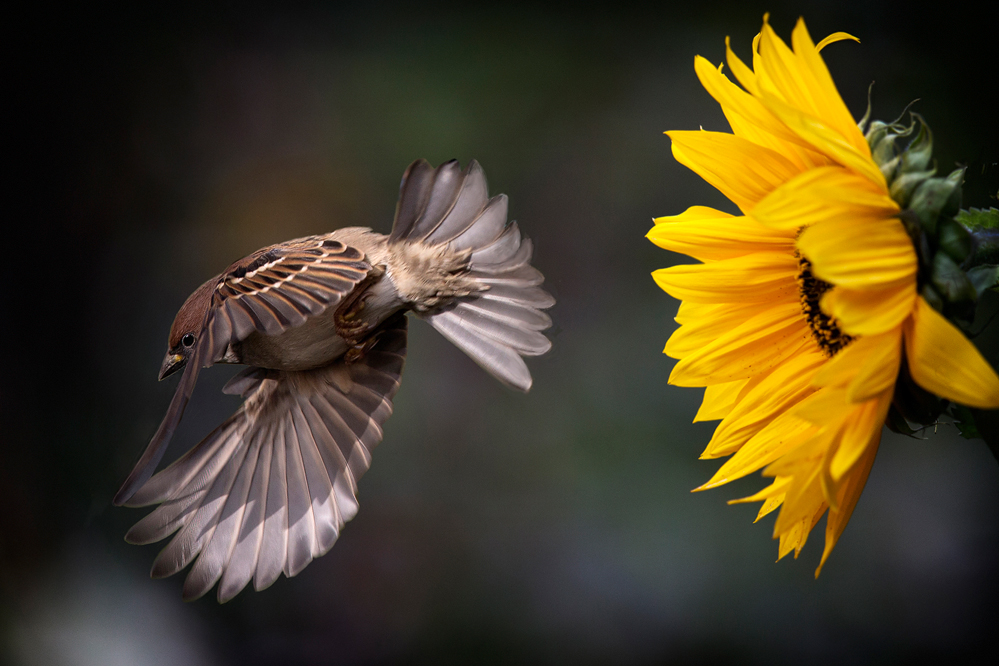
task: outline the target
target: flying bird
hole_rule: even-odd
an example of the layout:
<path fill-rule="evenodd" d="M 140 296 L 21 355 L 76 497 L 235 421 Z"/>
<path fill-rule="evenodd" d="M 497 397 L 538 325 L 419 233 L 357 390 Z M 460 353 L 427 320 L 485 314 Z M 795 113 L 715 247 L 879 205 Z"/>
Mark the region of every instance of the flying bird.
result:
<path fill-rule="evenodd" d="M 533 246 L 507 218 L 507 196 L 489 197 L 484 172 L 475 160 L 463 171 L 455 160 L 435 168 L 419 159 L 403 175 L 393 228 L 388 236 L 357 226 L 265 247 L 238 261 L 197 289 L 180 308 L 171 328 L 159 379 L 184 370 L 161 426 L 114 499 L 114 504 L 134 507 L 159 505 L 126 533 L 127 542 L 149 544 L 175 535 L 153 562 L 152 577 L 172 576 L 194 561 L 183 586 L 184 599 L 197 599 L 218 583 L 217 598 L 225 603 L 252 581 L 257 591 L 270 586 L 281 575 L 294 576 L 331 548 L 344 524 L 357 513 L 357 481 L 370 465 L 372 448 L 382 439 L 382 425 L 391 413 L 407 349 L 407 311 L 423 319 L 504 384 L 526 393 L 533 381 L 522 357 L 543 354 L 552 346 L 543 333 L 552 322 L 545 312 L 555 301 L 541 286 L 544 276 L 530 264 Z M 202 368 L 218 363 L 248 365 L 222 389 L 245 400 L 232 416 L 176 461 L 153 475 L 184 412 Z"/>

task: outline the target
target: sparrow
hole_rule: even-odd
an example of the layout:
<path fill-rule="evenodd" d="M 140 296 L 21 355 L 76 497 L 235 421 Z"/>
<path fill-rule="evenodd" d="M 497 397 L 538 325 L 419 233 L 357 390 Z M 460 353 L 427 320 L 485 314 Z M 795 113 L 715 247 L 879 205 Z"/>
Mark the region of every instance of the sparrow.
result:
<path fill-rule="evenodd" d="M 198 288 L 181 307 L 172 325 L 159 379 L 184 370 L 164 419 L 113 502 L 133 507 L 159 505 L 126 533 L 127 542 L 146 545 L 175 535 L 153 562 L 151 577 L 168 577 L 193 563 L 183 586 L 184 600 L 198 599 L 218 583 L 218 602 L 230 600 L 252 580 L 256 591 L 272 585 L 282 573 L 291 578 L 332 547 L 345 523 L 357 514 L 357 482 L 369 466 L 399 384 L 407 348 L 407 311 L 426 321 L 502 383 L 526 393 L 533 383 L 523 357 L 544 354 L 552 345 L 542 332 L 552 324 L 545 312 L 555 301 L 541 286 L 544 276 L 531 265 L 532 245 L 507 218 L 508 200 L 503 194 L 489 198 L 485 174 L 474 160 L 463 171 L 455 160 L 435 168 L 419 159 L 403 174 L 392 232 L 386 236 L 368 228 L 350 227 L 265 247 L 234 263 Z M 154 474 L 191 396 L 200 370 L 218 363 L 247 365 L 222 390 L 244 398 L 237 412 L 171 465 Z"/>

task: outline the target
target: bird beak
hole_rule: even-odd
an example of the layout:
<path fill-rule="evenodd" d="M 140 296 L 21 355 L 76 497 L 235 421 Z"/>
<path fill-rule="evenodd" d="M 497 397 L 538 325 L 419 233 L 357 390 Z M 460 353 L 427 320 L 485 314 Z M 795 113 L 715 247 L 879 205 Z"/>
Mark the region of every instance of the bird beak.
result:
<path fill-rule="evenodd" d="M 159 380 L 162 380 L 182 368 L 185 364 L 185 359 L 183 355 L 179 354 L 174 354 L 168 353 L 164 359 L 159 374 Z"/>

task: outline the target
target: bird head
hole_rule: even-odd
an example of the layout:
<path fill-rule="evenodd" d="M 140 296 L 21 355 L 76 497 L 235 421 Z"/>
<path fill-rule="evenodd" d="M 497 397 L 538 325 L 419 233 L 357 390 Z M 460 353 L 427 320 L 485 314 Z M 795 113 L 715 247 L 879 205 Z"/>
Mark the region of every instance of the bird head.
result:
<path fill-rule="evenodd" d="M 168 351 L 162 363 L 159 375 L 160 381 L 181 369 L 192 359 L 203 330 L 207 313 L 211 304 L 211 297 L 216 279 L 208 281 L 191 294 L 177 313 L 170 331 L 168 342 Z"/>

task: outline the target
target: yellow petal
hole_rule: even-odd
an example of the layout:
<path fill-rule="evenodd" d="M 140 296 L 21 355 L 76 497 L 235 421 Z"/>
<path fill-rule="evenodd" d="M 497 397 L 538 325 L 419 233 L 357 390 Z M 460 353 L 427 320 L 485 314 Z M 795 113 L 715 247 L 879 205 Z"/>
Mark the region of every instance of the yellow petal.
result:
<path fill-rule="evenodd" d="M 745 90 L 753 95 L 757 94 L 756 76 L 753 71 L 740 60 L 731 49 L 730 40 L 727 36 L 725 40 L 726 48 L 726 59 L 733 74 Z"/>
<path fill-rule="evenodd" d="M 845 40 L 852 40 L 859 43 L 860 41 L 857 37 L 845 32 L 836 32 L 829 35 L 818 43 L 815 48 L 819 53 L 827 46 L 832 43 Z"/>
<path fill-rule="evenodd" d="M 783 494 L 767 499 L 760 508 L 756 518 L 755 517 L 754 522 L 758 522 L 762 518 L 778 508 L 782 505 L 785 495 Z"/>
<path fill-rule="evenodd" d="M 797 522 L 789 529 L 781 533 L 779 537 L 778 561 L 793 551 L 800 552 L 800 543 L 803 532 L 807 532 L 807 525 L 805 519 Z"/>
<path fill-rule="evenodd" d="M 824 500 L 819 479 L 819 464 L 812 467 L 800 470 L 795 476 L 788 490 L 781 510 L 775 523 L 774 532 L 775 536 L 788 531 L 798 522 L 811 519 L 817 511 L 824 510 L 828 506 Z"/>
<path fill-rule="evenodd" d="M 887 390 L 875 398 L 856 405 L 845 422 L 841 440 L 832 458 L 829 470 L 834 481 L 838 481 L 849 475 L 854 466 L 871 445 L 876 447 L 880 439 L 882 429 L 893 394 Z M 829 503 L 834 506 L 838 506 L 838 501 Z"/>
<path fill-rule="evenodd" d="M 828 436 L 821 433 L 797 450 L 798 457 L 793 472 L 773 474 L 771 469 L 779 465 L 771 465 L 763 473 L 767 476 L 788 476 L 792 477 L 785 490 L 785 495 L 782 507 L 774 526 L 774 538 L 781 537 L 782 549 L 786 538 L 792 537 L 792 548 L 799 553 L 807 539 L 808 533 L 828 507 L 824 500 L 818 476 L 821 457 L 828 444 Z M 782 557 L 788 553 L 783 551 Z"/>
<path fill-rule="evenodd" d="M 838 424 L 848 415 L 851 408 L 845 391 L 838 385 L 843 377 L 837 377 L 837 385 L 822 385 L 821 389 L 799 403 L 792 411 L 794 415 L 818 426 L 825 428 L 838 428 Z M 825 379 L 830 374 L 827 366 L 815 376 L 816 385 L 820 378 Z M 837 357 L 849 351 L 850 347 L 839 353 Z M 847 364 L 841 362 L 835 367 L 840 368 Z M 851 375 L 849 381 L 857 375 Z"/>
<path fill-rule="evenodd" d="M 901 358 L 902 343 L 900 337 L 901 329 L 858 340 L 872 346 L 871 352 L 848 387 L 847 398 L 852 403 L 864 402 L 884 393 L 891 393 L 897 379 Z"/>
<path fill-rule="evenodd" d="M 792 132 L 769 111 L 759 100 L 736 86 L 707 60 L 699 56 L 695 60 L 695 72 L 705 89 L 723 108 L 727 117 L 730 111 L 744 118 L 759 131 L 751 136 L 744 136 L 748 140 L 773 148 L 778 145 L 785 149 L 781 152 L 786 155 L 786 144 L 779 142 L 769 146 L 767 141 L 761 139 L 760 134 L 765 133 L 783 141 L 810 148 L 809 144 Z M 736 132 L 737 135 L 743 136 L 741 132 Z"/>
<path fill-rule="evenodd" d="M 815 46 L 808 33 L 804 20 L 800 17 L 792 33 L 792 43 L 798 65 L 808 74 L 804 77 L 808 82 L 815 104 L 811 109 L 812 113 L 837 129 L 850 144 L 860 153 L 869 157 L 870 153 L 869 146 L 853 117 L 846 106 L 819 52 L 820 48 Z"/>
<path fill-rule="evenodd" d="M 762 224 L 778 229 L 793 230 L 830 221 L 864 219 L 872 223 L 896 216 L 899 210 L 897 205 L 884 190 L 880 190 L 864 178 L 840 166 L 828 166 L 813 169 L 803 173 L 781 185 L 762 200 L 751 211 L 752 217 Z"/>
<path fill-rule="evenodd" d="M 757 522 L 762 518 L 781 506 L 785 497 L 784 491 L 791 481 L 791 477 L 778 477 L 773 483 L 754 495 L 747 497 L 728 501 L 728 504 L 734 504 L 760 501 L 764 502 L 753 522 Z"/>
<path fill-rule="evenodd" d="M 795 355 L 812 342 L 810 333 L 801 317 L 796 302 L 773 307 L 760 313 L 701 349 L 685 357 L 675 365 L 670 377 L 670 383 L 681 386 L 701 386 L 738 380 L 769 372 L 789 358 Z"/>
<path fill-rule="evenodd" d="M 999 378 L 994 370 L 970 341 L 920 296 L 916 298 L 916 307 L 912 317 L 906 322 L 905 331 L 906 352 L 910 373 L 917 384 L 940 397 L 965 405 L 982 409 L 999 409 Z"/>
<path fill-rule="evenodd" d="M 657 284 L 674 298 L 702 303 L 720 303 L 743 302 L 771 303 L 780 300 L 797 299 L 797 287 L 795 281 L 797 270 L 797 261 L 793 255 L 783 252 L 761 252 L 746 256 L 717 261 L 706 264 L 685 264 L 658 270 L 652 274 Z"/>
<path fill-rule="evenodd" d="M 822 126 L 823 145 L 831 144 L 841 146 L 851 153 L 864 157 L 869 165 L 873 167 L 868 146 L 837 90 L 825 64 L 811 40 L 804 23 L 800 18 L 792 34 L 793 53 L 766 22 L 763 27 L 761 43 L 761 67 L 768 75 L 761 80 L 760 94 L 766 105 L 774 111 L 767 94 L 781 105 L 799 112 L 801 116 L 811 119 L 811 137 L 803 135 L 795 125 L 787 122 L 782 114 L 775 112 L 795 132 L 814 145 L 816 128 Z M 821 152 L 830 153 L 820 147 Z M 883 179 L 873 181 L 883 183 Z"/>
<path fill-rule="evenodd" d="M 832 161 L 809 146 L 783 140 L 772 135 L 754 125 L 743 116 L 730 109 L 723 108 L 724 115 L 728 121 L 734 135 L 744 138 L 783 155 L 791 161 L 796 169 L 803 171 L 832 164 Z"/>
<path fill-rule="evenodd" d="M 784 494 L 791 481 L 791 477 L 778 477 L 768 486 L 756 493 L 750 496 L 742 498 L 730 500 L 726 503 L 731 504 L 745 503 L 768 500 Z"/>
<path fill-rule="evenodd" d="M 717 321 L 722 321 L 724 327 L 730 328 L 769 307 L 772 303 L 763 305 L 751 302 L 724 302 L 702 303 L 687 299 L 681 302 L 674 320 L 685 327 L 690 326 L 701 328 L 713 325 Z M 717 333 L 710 335 L 717 338 Z"/>
<path fill-rule="evenodd" d="M 827 507 L 825 505 L 821 505 L 816 511 L 811 520 L 802 524 L 808 526 L 799 542 L 799 543 L 795 550 L 795 558 L 797 558 L 805 544 L 807 537 L 825 512 Z"/>
<path fill-rule="evenodd" d="M 702 403 L 692 422 L 699 422 L 722 419 L 730 412 L 743 388 L 749 380 L 741 380 L 706 387 Z"/>
<path fill-rule="evenodd" d="M 866 483 L 877 452 L 880 440 L 880 431 L 875 438 L 873 435 L 870 444 L 866 447 L 858 465 L 853 469 L 846 483 L 842 484 L 837 497 L 838 501 L 838 508 L 831 511 L 827 521 L 824 551 L 819 565 L 814 575 L 818 577 L 824 564 L 828 558 L 847 524 Z"/>
<path fill-rule="evenodd" d="M 761 31 L 758 65 L 754 68 L 758 75 L 762 73 L 767 75 L 760 79 L 761 93 L 766 90 L 779 95 L 783 100 L 799 109 L 812 109 L 816 104 L 806 77 L 807 73 L 800 68 L 793 52 L 774 31 L 766 20 Z"/>
<path fill-rule="evenodd" d="M 821 298 L 820 305 L 822 311 L 836 319 L 841 330 L 851 335 L 858 336 L 876 335 L 899 327 L 910 314 L 915 304 L 916 292 L 915 281 L 907 281 L 900 286 L 883 289 L 851 289 L 840 286 L 827 291 Z"/>
<path fill-rule="evenodd" d="M 873 220 L 861 217 L 849 218 L 843 217 L 806 228 L 799 237 L 797 243 L 800 252 L 811 262 L 813 275 L 834 285 L 858 288 L 887 288 L 893 286 L 900 287 L 916 279 L 917 259 L 911 240 L 898 219 Z"/>
<path fill-rule="evenodd" d="M 717 427 L 705 453 L 702 457 L 716 457 L 732 454 L 763 429 L 775 427 L 774 423 L 782 414 L 816 391 L 811 385 L 812 377 L 825 361 L 825 357 L 818 350 L 802 353 L 788 360 L 766 376 L 764 380 L 743 396 L 735 407 Z M 787 434 L 782 430 L 772 435 L 779 438 Z M 799 424 L 793 423 L 789 427 L 793 430 Z"/>
<path fill-rule="evenodd" d="M 853 403 L 864 402 L 892 388 L 897 378 L 901 355 L 901 329 L 896 329 L 883 334 L 863 337 L 853 341 L 822 368 L 815 376 L 814 385 L 820 387 L 847 388 L 846 401 Z M 809 412 L 814 417 L 823 407 L 817 407 Z M 805 406 L 801 413 L 811 409 Z"/>
<path fill-rule="evenodd" d="M 737 303 L 703 304 L 683 301 L 676 320 L 684 324 L 670 337 L 663 352 L 672 358 L 681 359 L 700 350 L 753 317 L 770 308 L 769 304 L 751 303 Z M 698 307 L 699 316 L 693 317 L 693 307 Z"/>
<path fill-rule="evenodd" d="M 816 434 L 816 426 L 786 414 L 773 420 L 750 439 L 704 484 L 698 490 L 713 488 L 743 477 L 764 467 L 786 453 L 800 446 Z"/>
<path fill-rule="evenodd" d="M 885 178 L 870 156 L 869 150 L 865 151 L 853 146 L 838 132 L 823 121 L 794 106 L 784 102 L 777 96 L 766 91 L 761 91 L 761 100 L 768 109 L 796 134 L 818 151 L 837 163 L 863 176 L 882 189 L 887 189 Z"/>
<path fill-rule="evenodd" d="M 656 225 L 647 233 L 647 238 L 660 247 L 674 252 L 683 253 L 702 261 L 732 258 L 762 251 L 777 251 L 792 253 L 794 240 L 792 235 L 765 227 L 752 218 L 732 216 L 710 208 L 697 206 L 688 209 L 680 215 L 656 218 Z"/>
<path fill-rule="evenodd" d="M 728 133 L 701 131 L 669 131 L 668 135 L 672 141 L 673 154 L 676 159 L 699 175 L 744 211 L 748 210 L 779 185 L 801 171 L 790 161 L 779 153 Z"/>

